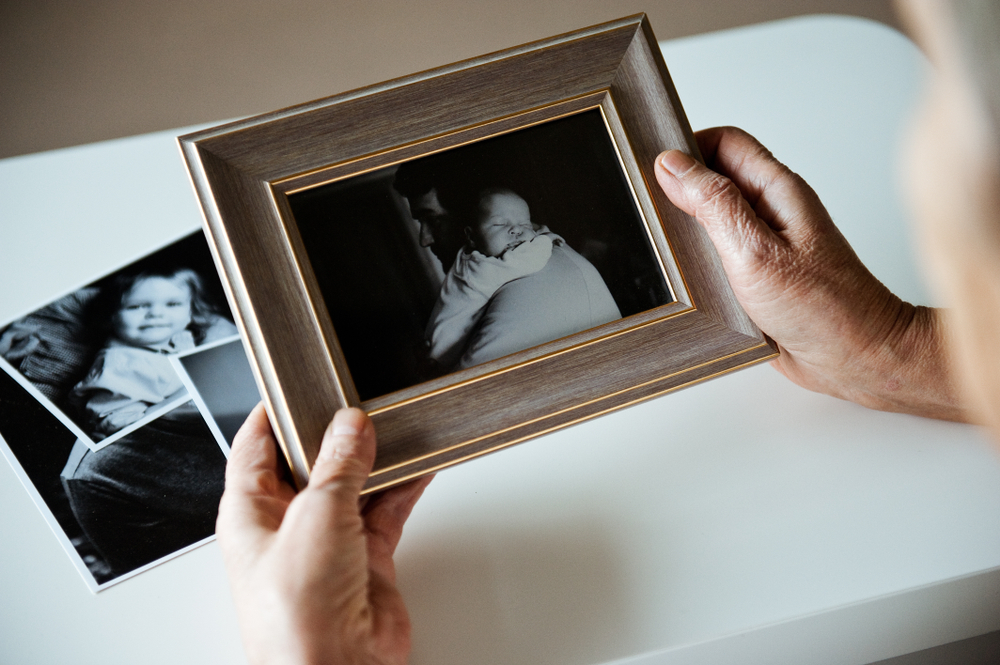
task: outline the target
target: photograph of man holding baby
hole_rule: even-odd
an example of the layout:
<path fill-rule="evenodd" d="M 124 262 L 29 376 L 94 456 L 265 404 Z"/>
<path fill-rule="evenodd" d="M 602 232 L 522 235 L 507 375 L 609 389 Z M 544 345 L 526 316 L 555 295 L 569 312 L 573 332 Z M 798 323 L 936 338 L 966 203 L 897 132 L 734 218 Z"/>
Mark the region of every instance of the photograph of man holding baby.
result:
<path fill-rule="evenodd" d="M 594 109 L 291 195 L 290 203 L 311 264 L 359 394 L 363 401 L 571 335 L 673 301 L 601 114 Z"/>

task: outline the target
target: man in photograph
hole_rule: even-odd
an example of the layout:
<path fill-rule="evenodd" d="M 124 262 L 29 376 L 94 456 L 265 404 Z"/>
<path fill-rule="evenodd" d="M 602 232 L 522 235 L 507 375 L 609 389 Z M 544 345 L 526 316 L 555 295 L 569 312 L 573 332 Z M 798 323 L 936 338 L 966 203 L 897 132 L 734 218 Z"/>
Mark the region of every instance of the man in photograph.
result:
<path fill-rule="evenodd" d="M 446 153 L 403 164 L 397 170 L 393 184 L 394 189 L 408 201 L 411 216 L 419 225 L 419 246 L 428 248 L 441 263 L 443 272 L 447 273 L 451 267 L 459 250 L 465 244 L 461 234 L 461 227 L 454 224 L 450 214 L 440 202 L 438 189 L 441 182 L 448 179 L 449 155 Z"/>
<path fill-rule="evenodd" d="M 534 271 L 501 271 L 514 278 L 501 280 L 485 291 L 477 286 L 483 279 L 475 279 L 468 267 L 491 260 L 500 268 L 516 254 L 508 244 L 493 249 L 483 242 L 483 225 L 498 214 L 493 207 L 517 209 L 533 239 L 539 230 L 532 226 L 528 203 L 509 188 L 485 185 L 490 176 L 468 177 L 470 169 L 447 163 L 448 152 L 425 160 L 405 164 L 397 171 L 394 188 L 408 199 L 412 216 L 420 225 L 420 242 L 438 257 L 446 274 L 440 300 L 428 323 L 427 338 L 431 358 L 440 365 L 442 373 L 470 367 L 622 318 L 618 307 L 597 270 L 561 238 L 545 229 L 549 251 Z M 463 312 L 459 333 L 442 342 L 441 310 L 445 300 L 477 303 L 471 319 Z M 459 312 L 469 307 L 455 307 Z M 522 250 L 530 245 L 524 241 Z"/>

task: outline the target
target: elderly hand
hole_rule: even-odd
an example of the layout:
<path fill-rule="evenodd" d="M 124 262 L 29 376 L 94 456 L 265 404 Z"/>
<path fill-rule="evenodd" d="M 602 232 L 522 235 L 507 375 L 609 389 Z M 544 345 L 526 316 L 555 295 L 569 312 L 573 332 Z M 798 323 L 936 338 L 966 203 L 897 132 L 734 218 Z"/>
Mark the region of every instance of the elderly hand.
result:
<path fill-rule="evenodd" d="M 405 521 L 430 479 L 429 477 L 374 495 L 362 508 L 358 497 L 374 462 L 376 446 L 372 423 L 360 409 L 338 410 L 326 434 L 307 488 L 298 494 L 279 476 L 276 443 L 262 405 L 253 411 L 235 438 L 226 473 L 226 486 L 219 510 L 217 533 L 231 583 L 247 655 L 251 663 L 406 663 L 410 649 L 410 622 L 401 596 L 396 588 L 392 557 Z"/>
<path fill-rule="evenodd" d="M 814 191 L 751 136 L 736 128 L 712 128 L 696 134 L 707 167 L 676 149 L 659 155 L 655 167 L 657 181 L 673 203 L 699 221 L 715 245 L 736 296 L 755 323 L 778 344 L 782 355 L 772 363 L 780 372 L 801 386 L 873 408 L 964 421 L 956 391 L 949 377 L 939 312 L 915 306 L 898 299 L 866 269 L 835 225 Z"/>

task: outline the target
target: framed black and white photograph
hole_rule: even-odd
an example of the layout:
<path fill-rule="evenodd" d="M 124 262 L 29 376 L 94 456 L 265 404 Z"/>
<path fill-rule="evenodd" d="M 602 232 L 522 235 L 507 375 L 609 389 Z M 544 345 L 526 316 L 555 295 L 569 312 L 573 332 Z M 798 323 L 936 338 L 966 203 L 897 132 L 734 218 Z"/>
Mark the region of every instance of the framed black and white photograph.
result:
<path fill-rule="evenodd" d="M 660 151 L 676 147 L 698 157 L 697 147 L 647 20 L 636 16 L 179 138 L 206 220 L 207 233 L 249 346 L 266 407 L 298 484 L 305 483 L 326 424 L 338 406 L 360 406 L 374 419 L 380 446 L 367 491 L 373 491 L 769 358 L 777 351 L 739 308 L 708 238 L 694 220 L 673 207 L 654 184 L 653 160 Z"/>
<path fill-rule="evenodd" d="M 202 406 L 206 401 L 177 365 L 180 355 L 196 366 L 199 355 L 225 347 L 231 359 L 213 365 L 215 380 L 234 396 L 257 391 L 203 233 L 195 232 L 0 327 L 0 452 L 6 457 L 90 588 L 97 592 L 213 539 L 229 444 L 217 436 L 218 427 Z"/>
<path fill-rule="evenodd" d="M 648 230 L 618 160 L 602 114 L 594 109 L 292 194 L 288 202 L 361 401 L 368 400 L 673 302 Z"/>

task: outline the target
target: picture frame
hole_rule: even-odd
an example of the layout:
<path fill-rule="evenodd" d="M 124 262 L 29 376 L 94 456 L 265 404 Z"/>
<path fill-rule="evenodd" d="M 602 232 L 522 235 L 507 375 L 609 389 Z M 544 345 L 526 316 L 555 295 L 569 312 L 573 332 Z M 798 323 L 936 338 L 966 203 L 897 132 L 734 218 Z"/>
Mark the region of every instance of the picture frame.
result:
<path fill-rule="evenodd" d="M 775 357 L 777 347 L 759 331 L 736 301 L 711 242 L 697 222 L 673 206 L 654 182 L 653 161 L 662 150 L 678 148 L 700 159 L 697 146 L 647 19 L 638 15 L 180 137 L 178 141 L 205 218 L 206 229 L 277 437 L 299 487 L 306 483 L 324 431 L 337 408 L 356 405 L 372 416 L 378 436 L 378 459 L 364 491 L 376 491 L 599 415 Z M 549 237 L 555 255 L 587 256 L 618 305 L 619 314 L 591 327 L 542 332 L 541 342 L 507 348 L 499 357 L 482 356 L 467 364 L 474 341 L 466 341 L 460 363 L 421 375 L 420 344 L 436 344 L 423 338 L 419 312 L 438 311 L 446 296 L 434 279 L 449 281 L 450 254 L 432 258 L 424 235 L 430 223 L 416 211 L 415 200 L 393 191 L 406 164 L 419 164 L 435 178 L 434 160 L 452 162 L 442 181 L 467 200 L 465 217 L 445 209 L 452 240 L 464 242 L 452 266 L 485 246 L 479 225 L 502 197 L 531 209 L 533 238 Z M 525 286 L 515 305 L 536 313 L 498 322 L 494 338 L 510 339 L 506 331 L 537 327 L 561 314 L 540 304 L 557 297 L 558 289 L 528 288 L 530 277 L 522 277 L 476 296 L 488 303 L 472 319 L 480 336 L 502 291 Z M 475 190 L 453 185 L 481 171 L 497 174 L 497 164 L 522 177 L 517 186 Z M 586 211 L 607 206 L 606 221 L 586 221 Z M 488 255 L 501 262 L 525 242 Z"/>

